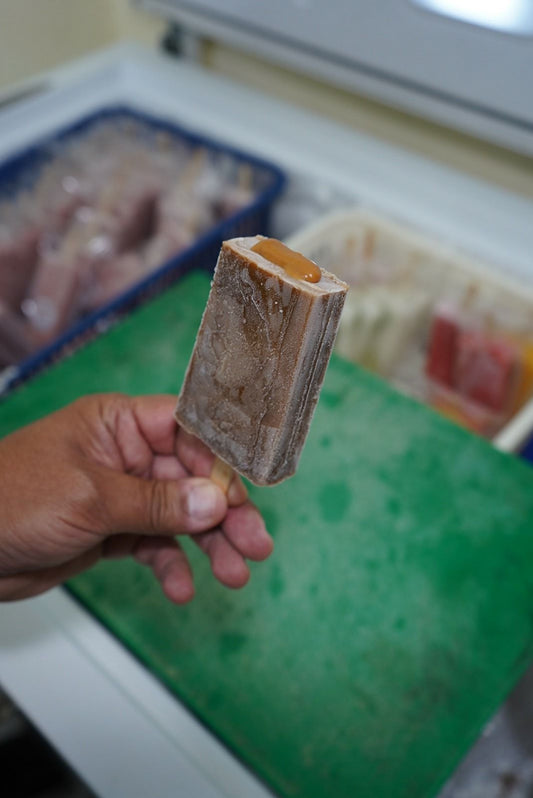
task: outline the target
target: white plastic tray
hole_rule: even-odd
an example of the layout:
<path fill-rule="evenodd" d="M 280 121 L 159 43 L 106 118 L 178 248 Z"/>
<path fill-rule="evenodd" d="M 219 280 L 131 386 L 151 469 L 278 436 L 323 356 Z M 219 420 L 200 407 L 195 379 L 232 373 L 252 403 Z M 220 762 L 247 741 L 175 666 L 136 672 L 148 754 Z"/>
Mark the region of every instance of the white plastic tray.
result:
<path fill-rule="evenodd" d="M 457 246 L 438 239 L 363 206 L 328 214 L 316 222 L 292 235 L 288 240 L 288 245 L 326 267 L 335 270 L 334 264 L 346 260 L 346 251 L 359 247 L 367 231 L 374 231 L 377 235 L 377 247 L 381 250 L 383 259 L 388 261 L 391 268 L 401 270 L 408 259 L 420 264 L 417 268 L 427 273 L 426 288 L 437 299 L 440 291 L 445 293 L 445 285 L 474 282 L 480 286 L 485 295 L 491 295 L 533 317 L 533 287 L 524 285 L 515 278 L 503 273 L 496 267 L 485 260 L 466 253 Z M 505 424 L 493 438 L 494 445 L 503 451 L 519 452 L 533 434 L 533 398 Z M 341 277 L 350 281 L 347 273 L 339 273 Z"/>

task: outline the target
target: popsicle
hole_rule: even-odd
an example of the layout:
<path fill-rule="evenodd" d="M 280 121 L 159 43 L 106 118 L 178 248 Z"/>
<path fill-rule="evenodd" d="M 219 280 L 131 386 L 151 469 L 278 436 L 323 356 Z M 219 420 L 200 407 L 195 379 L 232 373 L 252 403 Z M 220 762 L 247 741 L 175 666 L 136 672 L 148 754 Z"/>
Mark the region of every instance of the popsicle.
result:
<path fill-rule="evenodd" d="M 35 229 L 19 220 L 9 220 L 5 222 L 0 218 L 0 299 L 8 305 L 13 311 L 17 310 L 24 295 L 26 287 L 34 272 L 37 260 L 38 239 L 39 235 Z M 0 208 L 0 216 L 2 212 Z"/>
<path fill-rule="evenodd" d="M 456 366 L 456 389 L 460 395 L 495 412 L 503 412 L 510 406 L 515 388 L 519 378 L 520 368 L 518 353 L 511 343 L 494 335 L 490 335 L 478 330 L 462 330 L 458 340 Z"/>
<path fill-rule="evenodd" d="M 436 309 L 431 328 L 429 345 L 425 367 L 426 375 L 440 384 L 450 388 L 454 387 L 455 361 L 457 349 L 457 343 L 460 332 L 460 323 L 457 312 L 453 308 L 443 305 Z"/>
<path fill-rule="evenodd" d="M 211 290 L 176 409 L 176 418 L 184 428 L 198 437 L 227 465 L 257 485 L 273 485 L 295 473 L 318 398 L 336 333 L 348 285 L 275 239 L 256 236 L 229 240 L 223 243 L 216 266 Z"/>
<path fill-rule="evenodd" d="M 30 354 L 32 347 L 32 343 L 28 328 L 23 317 L 19 314 L 14 312 L 8 304 L 4 302 L 0 296 L 0 369 L 8 365 L 14 364 Z"/>

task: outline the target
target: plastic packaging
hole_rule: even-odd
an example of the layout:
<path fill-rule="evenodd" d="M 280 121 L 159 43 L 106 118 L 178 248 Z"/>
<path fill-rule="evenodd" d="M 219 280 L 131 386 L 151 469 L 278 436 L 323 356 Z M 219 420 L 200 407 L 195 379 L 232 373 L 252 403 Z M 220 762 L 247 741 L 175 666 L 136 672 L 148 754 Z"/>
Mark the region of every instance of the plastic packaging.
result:
<path fill-rule="evenodd" d="M 284 175 L 272 165 L 229 149 L 156 119 L 125 109 L 111 109 L 92 116 L 0 166 L 0 300 L 26 343 L 17 350 L 10 342 L 9 335 L 0 325 L 0 368 L 34 352 L 36 359 L 21 366 L 17 380 L 42 365 L 38 354 L 44 346 L 59 352 L 69 337 L 85 337 L 81 329 L 86 317 L 92 330 L 97 331 L 97 314 L 125 312 L 147 295 L 147 281 L 152 278 L 149 291 L 160 290 L 188 266 L 187 252 L 197 258 L 204 249 L 205 268 L 212 268 L 216 258 L 208 253 L 218 249 L 223 238 L 265 230 L 269 206 L 284 186 Z M 55 357 L 49 349 L 42 358 Z M 176 271 L 167 270 L 174 261 Z"/>
<path fill-rule="evenodd" d="M 287 244 L 338 274 L 350 284 L 336 345 L 338 353 L 390 379 L 399 389 L 431 404 L 434 408 L 480 434 L 493 437 L 533 396 L 533 291 L 499 275 L 492 266 L 480 263 L 451 247 L 363 208 L 334 214 L 291 237 Z"/>

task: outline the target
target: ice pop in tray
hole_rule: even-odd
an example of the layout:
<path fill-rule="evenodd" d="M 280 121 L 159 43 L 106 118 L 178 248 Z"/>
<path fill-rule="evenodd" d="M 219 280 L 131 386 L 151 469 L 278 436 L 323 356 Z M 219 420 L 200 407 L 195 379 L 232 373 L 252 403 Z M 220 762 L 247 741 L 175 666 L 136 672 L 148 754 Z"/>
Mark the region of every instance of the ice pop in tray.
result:
<path fill-rule="evenodd" d="M 459 250 L 456 246 L 442 242 L 371 210 L 360 207 L 332 214 L 292 236 L 288 244 L 337 274 L 350 285 L 336 345 L 337 353 L 383 376 L 402 391 L 425 402 L 462 425 L 490 439 L 507 451 L 519 451 L 524 447 L 533 430 L 533 291 L 504 274 L 495 267 Z"/>
<path fill-rule="evenodd" d="M 283 172 L 274 165 L 168 122 L 123 106 L 102 109 L 0 164 L 0 394 L 76 348 L 149 297 L 163 290 L 190 269 L 212 269 L 223 239 L 268 230 L 270 208 L 286 182 Z"/>

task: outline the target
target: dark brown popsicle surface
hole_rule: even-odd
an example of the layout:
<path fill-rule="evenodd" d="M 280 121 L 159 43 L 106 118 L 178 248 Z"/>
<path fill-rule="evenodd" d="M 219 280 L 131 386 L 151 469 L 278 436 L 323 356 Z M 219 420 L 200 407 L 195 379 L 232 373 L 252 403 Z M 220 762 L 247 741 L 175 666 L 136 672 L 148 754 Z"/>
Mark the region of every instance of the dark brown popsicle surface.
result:
<path fill-rule="evenodd" d="M 258 485 L 276 484 L 295 473 L 316 404 L 334 341 L 347 289 L 346 284 L 298 254 L 271 239 L 252 237 L 227 241 L 222 245 L 210 294 L 177 406 L 176 416 L 180 424 L 203 440 L 223 461 Z"/>

